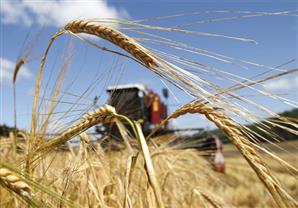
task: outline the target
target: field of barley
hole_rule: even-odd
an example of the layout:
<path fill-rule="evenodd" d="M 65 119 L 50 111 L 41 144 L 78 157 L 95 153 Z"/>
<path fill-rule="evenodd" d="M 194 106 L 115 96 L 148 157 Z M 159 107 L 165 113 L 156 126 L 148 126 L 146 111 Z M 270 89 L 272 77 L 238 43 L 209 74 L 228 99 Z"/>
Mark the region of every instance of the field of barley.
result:
<path fill-rule="evenodd" d="M 56 206 L 111 207 L 123 207 L 127 206 L 138 207 L 157 207 L 152 188 L 150 188 L 150 178 L 144 169 L 145 162 L 143 157 L 139 157 L 135 163 L 128 151 L 106 152 L 90 146 L 83 140 L 78 149 L 62 150 L 50 154 L 42 160 L 40 166 L 35 171 L 36 182 L 16 170 L 6 173 L 15 181 L 9 190 L 0 187 L 0 197 L 1 207 L 24 207 L 26 199 L 33 206 Z M 161 187 L 160 193 L 165 207 L 277 207 L 273 199 L 254 172 L 232 144 L 227 144 L 224 148 L 224 152 L 226 164 L 226 170 L 224 174 L 213 171 L 212 167 L 201 155 L 199 151 L 194 149 L 182 150 L 173 149 L 173 147 L 161 146 L 157 148 L 150 148 L 153 163 L 158 181 Z M 284 186 L 286 191 L 295 199 L 298 195 L 298 187 L 296 175 L 287 171 L 282 164 L 265 157 L 266 162 L 272 171 Z M 287 152 L 280 155 L 282 158 L 297 168 L 297 158 L 292 152 L 297 142 L 282 143 Z M 1 147 L 1 157 L 9 158 L 10 168 L 16 158 L 22 158 L 22 152 L 13 158 L 9 149 Z M 12 193 L 22 194 L 23 200 Z M 36 189 L 34 195 L 30 194 L 34 189 Z M 4 171 L 2 167 L 0 174 Z"/>
<path fill-rule="evenodd" d="M 233 198 L 234 202 L 233 204 L 237 207 L 270 207 L 274 206 L 271 201 L 270 197 L 263 188 L 261 183 L 258 180 L 256 176 L 250 168 L 246 162 L 232 145 L 226 145 L 224 153 L 225 157 L 226 165 L 226 174 L 228 179 L 226 180 L 229 184 L 229 180 L 232 185 L 234 180 L 234 188 L 236 188 L 231 191 L 236 195 Z M 279 179 L 285 186 L 287 190 L 294 198 L 298 198 L 298 186 L 296 177 L 297 177 L 294 173 L 288 172 L 286 168 L 281 164 L 273 160 L 269 156 L 263 155 L 266 162 Z M 297 168 L 298 159 L 295 155 L 297 151 L 295 147 L 297 145 L 297 141 L 293 142 L 285 142 L 280 144 L 286 151 L 279 154 L 279 156 Z"/>
<path fill-rule="evenodd" d="M 188 16 L 184 14 L 138 20 L 112 19 L 77 19 L 70 21 L 55 31 L 38 52 L 34 90 L 28 128 L 24 130 L 17 128 L 17 122 L 21 115 L 17 113 L 17 103 L 22 101 L 16 97 L 18 89 L 18 75 L 30 61 L 30 50 L 34 50 L 31 42 L 16 62 L 12 78 L 14 105 L 14 124 L 16 128 L 10 132 L 10 138 L 0 138 L 0 207 L 111 207 L 136 208 L 213 207 L 268 207 L 291 208 L 298 207 L 298 145 L 297 141 L 287 141 L 280 132 L 298 138 L 298 119 L 277 114 L 272 107 L 276 102 L 289 108 L 297 108 L 298 102 L 293 96 L 284 97 L 266 90 L 264 83 L 297 73 L 298 69 L 286 67 L 291 61 L 275 67 L 240 58 L 236 59 L 220 53 L 199 48 L 188 39 L 189 36 L 215 38 L 239 42 L 243 44 L 258 44 L 253 38 L 234 35 L 196 31 L 186 28 L 190 23 L 169 26 L 159 25 L 154 21 Z M 151 125 L 149 134 L 144 131 L 144 120 L 131 117 L 132 112 L 123 111 L 126 105 L 121 98 L 113 107 L 104 93 L 107 87 L 113 85 L 118 86 L 125 74 L 137 76 L 137 72 L 124 69 L 126 63 L 132 63 L 136 71 L 146 71 L 141 77 L 157 78 L 176 100 L 182 100 L 167 116 L 155 125 Z M 189 145 L 182 135 L 177 133 L 158 134 L 170 124 L 185 116 L 200 116 L 206 123 L 210 123 L 228 138 L 229 143 L 224 145 L 223 154 L 225 158 L 225 173 L 216 172 L 211 163 L 206 160 L 207 151 L 193 148 L 202 141 L 195 140 Z M 297 11 L 280 12 L 240 12 L 235 16 L 213 18 L 202 23 L 229 21 L 237 19 L 261 18 L 276 16 L 298 17 Z M 201 56 L 232 66 L 223 68 L 219 65 L 210 66 L 201 61 Z M 113 137 L 112 130 L 102 134 L 93 132 L 100 126 L 117 129 L 117 138 Z M 90 60 L 100 58 L 100 67 L 89 64 Z M 66 145 L 71 141 L 76 140 L 76 145 Z M 221 14 L 223 12 L 215 11 L 208 13 Z M 262 96 L 265 100 L 258 100 L 258 96 Z M 93 99 L 94 95 L 98 95 L 97 100 Z M 105 59 L 109 56 L 116 59 Z"/>

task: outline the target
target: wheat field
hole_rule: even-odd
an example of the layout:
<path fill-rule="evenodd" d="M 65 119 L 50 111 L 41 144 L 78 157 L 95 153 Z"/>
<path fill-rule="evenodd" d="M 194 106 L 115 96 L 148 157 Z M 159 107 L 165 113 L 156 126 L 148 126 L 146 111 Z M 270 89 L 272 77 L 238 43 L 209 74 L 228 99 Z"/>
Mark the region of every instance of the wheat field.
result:
<path fill-rule="evenodd" d="M 109 207 L 123 207 L 127 206 L 138 207 L 157 207 L 144 167 L 144 159 L 139 157 L 133 170 L 130 174 L 129 162 L 131 158 L 127 151 L 113 152 L 104 152 L 99 149 L 93 150 L 87 143 L 82 143 L 79 149 L 68 151 L 60 151 L 50 154 L 42 160 L 40 166 L 35 171 L 39 178 L 38 182 L 44 186 L 35 188 L 40 189 L 49 188 L 53 191 L 57 191 L 60 195 L 55 197 L 46 194 L 41 191 L 35 192 L 34 196 L 35 200 L 29 203 L 41 203 L 51 207 L 64 206 L 71 206 L 94 207 L 98 206 Z M 274 200 L 244 159 L 232 145 L 227 144 L 224 151 L 226 163 L 226 170 L 225 174 L 214 172 L 210 164 L 200 156 L 200 152 L 194 149 L 182 150 L 173 149 L 166 146 L 151 149 L 151 155 L 161 189 L 161 194 L 165 207 L 276 207 Z M 298 188 L 296 176 L 290 173 L 278 162 L 265 158 L 268 165 L 287 190 L 295 199 L 298 195 Z M 26 203 L 2 187 L 0 193 L 1 207 L 23 207 Z M 282 158 L 297 167 L 297 158 L 290 152 L 286 154 L 282 154 Z M 1 157 L 8 157 L 12 154 L 6 149 L 1 148 Z M 15 158 L 10 158 L 9 163 L 13 164 Z M 290 149 L 293 143 L 285 145 Z M 31 180 L 28 182 L 31 191 L 34 186 L 30 187 Z M 22 157 L 21 153 L 18 157 Z"/>

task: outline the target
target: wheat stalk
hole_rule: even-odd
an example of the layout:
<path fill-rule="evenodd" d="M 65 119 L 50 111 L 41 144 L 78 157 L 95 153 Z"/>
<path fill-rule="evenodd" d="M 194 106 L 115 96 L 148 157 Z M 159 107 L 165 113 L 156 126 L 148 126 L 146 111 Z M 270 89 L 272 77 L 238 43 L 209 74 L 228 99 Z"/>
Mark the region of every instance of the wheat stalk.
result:
<path fill-rule="evenodd" d="M 135 123 L 135 125 L 138 135 L 138 137 L 142 151 L 144 157 L 146 168 L 146 172 L 147 172 L 150 184 L 152 186 L 153 190 L 158 206 L 158 207 L 163 208 L 164 206 L 162 198 L 162 194 L 157 178 L 152 161 L 148 147 L 146 141 L 142 132 L 140 124 L 139 125 L 136 121 Z"/>
<path fill-rule="evenodd" d="M 130 153 L 133 153 L 133 150 L 130 143 L 130 138 L 128 134 L 128 130 L 127 129 L 120 119 L 116 118 L 115 119 L 114 121 L 120 133 L 122 139 L 123 139 L 127 149 Z"/>
<path fill-rule="evenodd" d="M 136 156 L 131 154 L 131 156 L 130 154 L 127 160 L 126 169 L 126 171 L 124 185 L 124 193 L 125 191 L 123 206 L 125 208 L 131 208 L 132 206 L 131 197 L 130 199 L 129 192 L 129 186 L 131 182 L 131 177 L 134 165 L 132 164 L 135 162 L 136 158 Z"/>
<path fill-rule="evenodd" d="M 32 113 L 31 127 L 29 140 L 28 145 L 28 151 L 31 151 L 33 140 L 35 137 L 36 132 L 37 114 L 38 98 L 41 84 L 41 80 L 43 69 L 47 56 L 52 45 L 56 39 L 57 38 L 65 32 L 62 31 L 58 31 L 51 39 L 46 49 L 41 61 L 38 72 L 36 80 L 36 84 L 35 89 L 33 102 Z M 29 172 L 30 172 L 30 170 L 26 170 Z"/>
<path fill-rule="evenodd" d="M 16 133 L 17 125 L 17 118 L 16 101 L 16 81 L 17 75 L 22 65 L 23 65 L 27 62 L 26 61 L 24 58 L 20 58 L 17 62 L 15 66 L 14 72 L 13 75 L 13 91 L 14 107 L 14 126 L 15 130 L 14 134 L 15 132 L 14 142 L 13 149 L 14 147 L 14 152 L 16 151 L 17 141 L 17 131 Z"/>
<path fill-rule="evenodd" d="M 211 106 L 209 103 L 203 102 L 200 100 L 196 100 L 189 103 L 176 110 L 175 112 L 161 123 L 161 126 L 171 119 L 177 118 L 188 113 L 193 114 L 197 113 L 202 114 L 210 121 L 212 122 L 228 136 L 231 141 L 237 148 L 246 160 L 256 173 L 259 178 L 266 187 L 273 197 L 279 207 L 295 207 L 298 205 L 296 201 L 282 188 L 278 180 L 272 174 L 269 168 L 258 153 L 255 148 L 246 137 L 241 130 L 240 126 L 234 121 L 230 118 L 223 114 L 224 113 L 219 112 L 220 108 Z"/>
<path fill-rule="evenodd" d="M 211 207 L 218 208 L 227 207 L 231 207 L 231 205 L 228 205 L 223 202 L 223 200 L 215 195 L 208 192 L 198 187 L 197 187 L 193 189 L 193 192 L 198 195 L 200 195 L 208 202 L 213 206 Z"/>

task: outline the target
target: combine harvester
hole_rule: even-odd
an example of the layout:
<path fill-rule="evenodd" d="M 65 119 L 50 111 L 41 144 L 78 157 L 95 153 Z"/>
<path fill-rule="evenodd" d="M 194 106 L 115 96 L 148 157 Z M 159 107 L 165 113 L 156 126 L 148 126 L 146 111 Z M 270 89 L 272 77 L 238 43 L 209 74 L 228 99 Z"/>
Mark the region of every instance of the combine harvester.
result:
<path fill-rule="evenodd" d="M 167 118 L 168 112 L 168 99 L 169 95 L 168 90 L 164 88 L 163 91 L 164 102 L 159 95 L 152 90 L 141 84 L 129 84 L 127 85 L 123 85 L 111 86 L 107 88 L 108 98 L 108 104 L 115 107 L 117 113 L 121 114 L 141 123 L 144 134 L 146 136 L 163 120 Z M 194 144 L 185 144 L 180 147 L 184 149 L 189 148 L 193 148 L 206 153 L 205 156 L 207 160 L 211 163 L 216 171 L 224 172 L 224 159 L 222 154 L 223 144 L 220 139 L 213 135 L 204 137 Z M 102 138 L 109 138 L 101 142 L 101 143 L 104 148 L 110 148 L 115 149 L 111 143 L 111 137 L 113 142 L 119 143 L 123 142 L 121 138 L 119 130 L 115 124 L 111 124 L 107 125 L 96 126 L 96 134 L 102 135 Z M 160 128 L 155 135 L 160 135 L 178 132 L 183 132 L 196 131 L 201 133 L 205 130 L 202 128 L 174 129 L 167 124 Z M 125 127 L 130 131 L 132 131 L 129 125 L 125 123 Z M 98 97 L 95 97 L 94 104 L 97 104 Z"/>
<path fill-rule="evenodd" d="M 115 107 L 117 113 L 124 115 L 128 117 L 132 120 L 138 121 L 142 124 L 142 128 L 144 135 L 148 135 L 154 127 L 156 127 L 161 121 L 167 117 L 167 105 L 161 99 L 159 95 L 154 92 L 143 85 L 139 84 L 131 84 L 125 85 L 111 86 L 107 88 L 107 92 L 109 96 L 108 100 L 108 104 Z M 98 126 L 96 130 L 99 133 L 111 133 L 112 136 L 116 136 L 117 134 L 116 128 L 111 127 L 107 126 Z M 159 130 L 158 134 L 168 133 L 170 128 L 166 125 Z M 166 99 L 168 98 L 168 91 L 165 89 L 163 89 L 163 94 Z M 129 125 L 125 126 L 129 129 Z"/>

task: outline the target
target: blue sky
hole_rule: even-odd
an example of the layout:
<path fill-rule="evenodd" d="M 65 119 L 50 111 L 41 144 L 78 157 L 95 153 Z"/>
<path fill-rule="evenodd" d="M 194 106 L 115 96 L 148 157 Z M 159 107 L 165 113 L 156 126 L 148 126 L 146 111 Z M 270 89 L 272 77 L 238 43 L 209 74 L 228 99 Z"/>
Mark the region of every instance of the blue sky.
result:
<path fill-rule="evenodd" d="M 289 11 L 298 10 L 297 1 L 255 1 L 207 1 L 96 1 L 87 1 L 83 4 L 78 1 L 74 3 L 69 1 L 15 1 L 1 0 L 1 110 L 0 123 L 13 124 L 13 103 L 11 78 L 13 66 L 19 55 L 29 50 L 29 63 L 22 68 L 17 81 L 18 117 L 18 125 L 23 128 L 29 128 L 33 92 L 39 61 L 49 39 L 56 31 L 71 19 L 96 17 L 101 18 L 108 17 L 134 20 L 185 13 L 203 12 L 199 14 L 146 22 L 155 25 L 168 26 L 221 17 L 243 15 L 242 11 L 263 12 L 272 12 Z M 231 36 L 244 37 L 256 40 L 259 44 L 253 44 L 224 38 L 178 34 L 167 34 L 153 30 L 152 33 L 164 35 L 196 47 L 220 53 L 234 58 L 247 60 L 268 66 L 277 66 L 297 57 L 297 16 L 267 16 L 214 23 L 198 24 L 184 28 L 189 30 L 223 34 Z M 70 67 L 71 69 L 66 78 L 66 85 L 75 79 L 80 79 L 80 83 L 72 86 L 72 92 L 81 93 L 100 72 L 107 70 L 112 76 L 106 75 L 89 97 L 97 96 L 104 88 L 105 84 L 104 80 L 108 80 L 110 85 L 116 82 L 123 84 L 130 83 L 144 83 L 159 93 L 164 86 L 158 77 L 144 68 L 128 60 L 104 53 L 78 41 L 74 41 L 75 46 L 74 53 Z M 244 70 L 229 64 L 202 56 L 196 56 L 166 48 L 166 53 L 172 53 L 182 57 L 186 56 L 206 65 L 230 70 L 229 72 L 245 77 L 249 77 L 257 73 L 260 68 L 252 67 Z M 297 88 L 298 77 L 296 73 L 281 78 L 275 81 L 269 81 L 262 89 L 275 93 L 287 93 L 286 97 L 297 102 L 298 101 Z M 50 70 L 57 70 L 70 38 L 66 36 L 59 39 L 55 44 L 49 57 L 45 70 L 45 77 L 50 74 Z M 210 123 L 198 116 L 189 116 L 176 121 L 182 127 L 213 127 Z M 261 104 L 275 112 L 291 109 L 291 107 L 260 96 L 251 98 L 256 102 Z M 172 95 L 169 100 L 171 110 L 192 99 L 170 85 L 178 101 Z M 297 68 L 297 60 L 286 65 L 285 69 Z M 223 86 L 228 86 L 225 80 L 214 79 L 214 83 Z M 99 44 L 120 50 L 103 41 L 98 41 Z M 250 91 L 243 90 L 240 94 L 250 94 Z M 108 69 L 116 65 L 117 71 Z M 33 39 L 31 47 L 26 46 Z M 92 102 L 85 99 L 86 104 Z M 222 13 L 215 11 L 227 11 Z M 103 96 L 103 102 L 107 97 Z M 154 46 L 161 49 L 162 47 Z"/>

